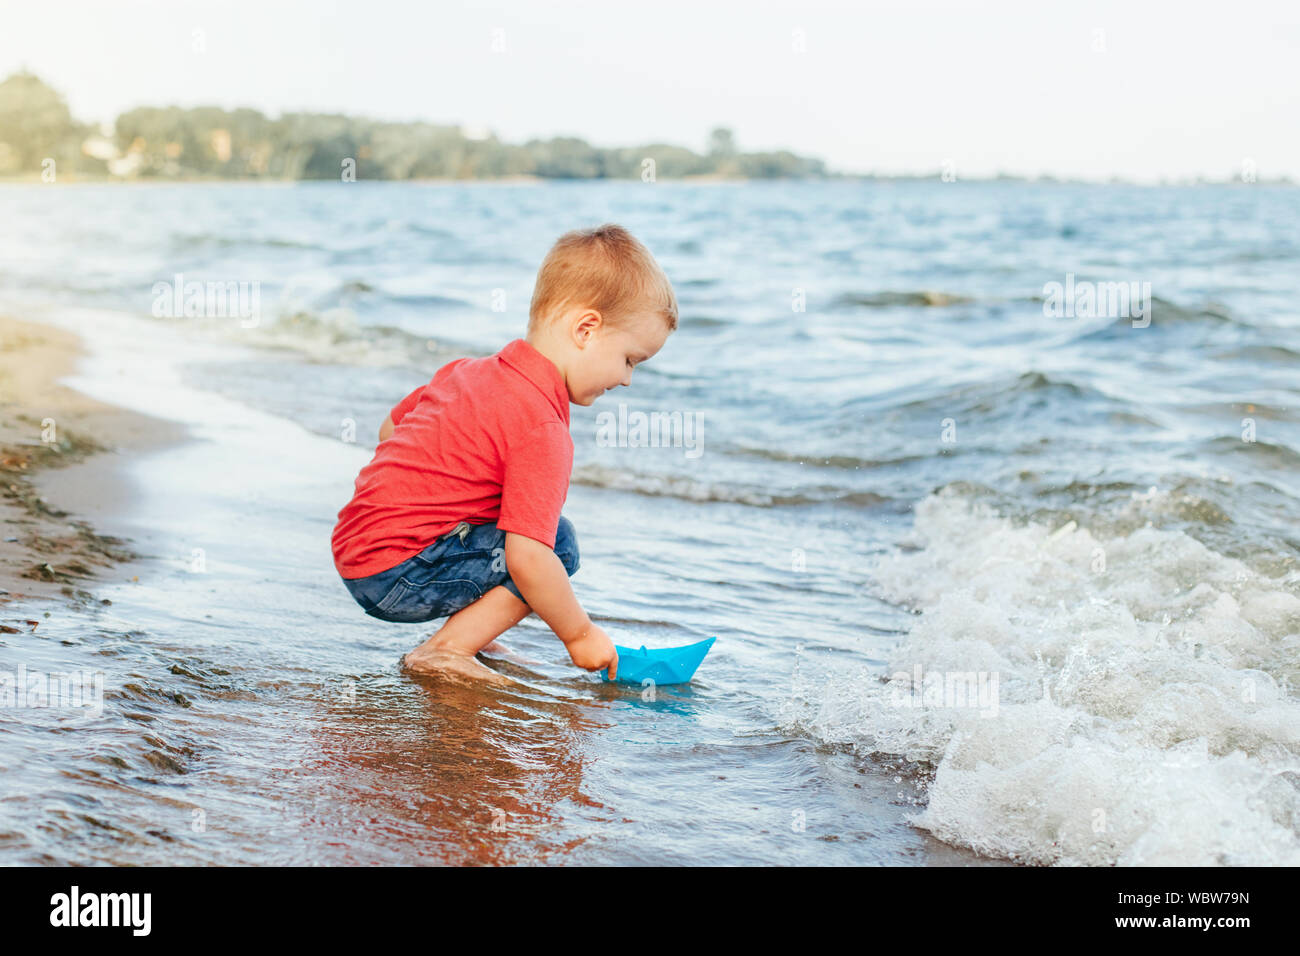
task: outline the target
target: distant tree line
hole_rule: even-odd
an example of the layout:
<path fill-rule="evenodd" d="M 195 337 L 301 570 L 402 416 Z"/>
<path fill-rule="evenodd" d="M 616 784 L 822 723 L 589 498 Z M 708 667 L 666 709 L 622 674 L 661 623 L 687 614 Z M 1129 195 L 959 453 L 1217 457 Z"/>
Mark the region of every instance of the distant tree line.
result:
<path fill-rule="evenodd" d="M 48 166 L 82 175 L 129 178 L 338 179 L 352 173 L 357 179 L 400 180 L 429 178 L 470 179 L 533 176 L 550 179 L 641 178 L 651 159 L 655 178 L 673 179 L 689 176 L 768 178 L 829 176 L 823 162 L 784 151 L 745 153 L 737 150 L 730 129 L 714 129 L 705 154 L 667 143 L 606 150 L 573 137 L 531 140 L 518 146 L 453 125 L 385 122 L 340 114 L 287 113 L 274 120 L 253 109 L 141 107 L 120 114 L 109 136 L 73 119 L 63 97 L 33 74 L 21 71 L 0 82 L 0 175 L 36 174 Z"/>

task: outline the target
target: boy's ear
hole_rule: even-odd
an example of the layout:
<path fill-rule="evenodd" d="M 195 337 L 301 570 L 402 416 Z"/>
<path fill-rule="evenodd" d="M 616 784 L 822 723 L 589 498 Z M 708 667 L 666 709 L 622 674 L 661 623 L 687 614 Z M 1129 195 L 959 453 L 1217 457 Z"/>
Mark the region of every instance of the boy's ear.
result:
<path fill-rule="evenodd" d="M 597 310 L 588 309 L 581 314 L 573 326 L 575 344 L 586 345 L 599 330 L 603 322 L 603 318 Z"/>

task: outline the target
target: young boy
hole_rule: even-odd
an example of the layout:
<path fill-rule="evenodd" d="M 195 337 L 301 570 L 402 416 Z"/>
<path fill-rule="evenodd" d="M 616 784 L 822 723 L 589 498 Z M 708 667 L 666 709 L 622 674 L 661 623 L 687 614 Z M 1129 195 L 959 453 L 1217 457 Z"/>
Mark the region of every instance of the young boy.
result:
<path fill-rule="evenodd" d="M 562 514 L 573 462 L 568 403 L 589 406 L 610 387 L 630 385 L 633 367 L 656 354 L 677 325 L 678 308 L 671 284 L 648 250 L 622 227 L 608 224 L 563 235 L 547 254 L 537 276 L 525 339 L 515 339 L 491 357 L 455 359 L 395 406 L 381 428 L 375 456 L 358 474 L 353 499 L 341 510 L 331 539 L 335 565 L 349 591 L 367 614 L 384 621 L 417 622 L 449 616 L 438 632 L 403 658 L 404 666 L 418 672 L 449 671 L 493 680 L 497 675 L 473 656 L 533 611 L 557 634 L 577 667 L 617 674 L 618 658 L 611 638 L 581 609 L 568 579 L 580 566 L 574 527 Z"/>

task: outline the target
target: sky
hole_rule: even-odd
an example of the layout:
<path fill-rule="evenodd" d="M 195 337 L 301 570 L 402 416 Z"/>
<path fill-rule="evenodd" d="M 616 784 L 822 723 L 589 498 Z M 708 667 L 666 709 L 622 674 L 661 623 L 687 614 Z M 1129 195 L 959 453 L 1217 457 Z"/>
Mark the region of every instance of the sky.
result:
<path fill-rule="evenodd" d="M 1248 163 L 1259 178 L 1300 177 L 1300 4 L 1293 2 L 1166 2 L 1162 0 L 997 2 L 771 2 L 721 0 L 458 2 L 230 0 L 226 2 L 67 0 L 48 4 L 0 0 L 0 77 L 26 67 L 62 92 L 79 121 L 102 122 L 138 105 L 254 107 L 272 116 L 299 109 L 488 128 L 506 142 L 571 134 L 604 148 L 667 142 L 703 151 L 713 127 L 729 127 L 742 151 L 784 149 L 825 160 L 831 169 L 851 173 L 932 173 L 947 167 L 958 179 L 998 174 L 1148 181 L 1237 177 Z"/>

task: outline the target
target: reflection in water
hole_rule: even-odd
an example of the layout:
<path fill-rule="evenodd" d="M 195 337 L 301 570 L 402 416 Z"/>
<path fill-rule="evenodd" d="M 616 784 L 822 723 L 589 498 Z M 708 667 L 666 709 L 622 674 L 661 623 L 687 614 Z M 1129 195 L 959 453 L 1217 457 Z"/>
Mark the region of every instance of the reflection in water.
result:
<path fill-rule="evenodd" d="M 600 803 L 582 795 L 583 769 L 590 757 L 583 742 L 606 725 L 603 708 L 591 699 L 570 701 L 538 691 L 510 690 L 456 680 L 419 676 L 396 682 L 386 676 L 362 679 L 325 703 L 325 719 L 314 737 L 320 748 L 320 765 L 351 780 L 348 795 L 358 816 L 372 815 L 395 834 L 410 829 L 419 858 L 434 862 L 485 864 L 539 862 L 570 853 L 584 838 L 557 838 L 558 805 L 568 802 L 600 811 Z"/>

